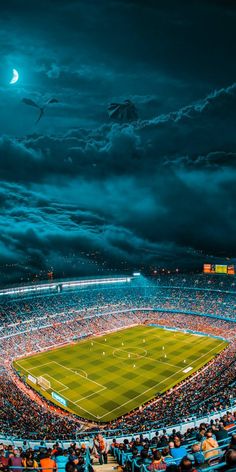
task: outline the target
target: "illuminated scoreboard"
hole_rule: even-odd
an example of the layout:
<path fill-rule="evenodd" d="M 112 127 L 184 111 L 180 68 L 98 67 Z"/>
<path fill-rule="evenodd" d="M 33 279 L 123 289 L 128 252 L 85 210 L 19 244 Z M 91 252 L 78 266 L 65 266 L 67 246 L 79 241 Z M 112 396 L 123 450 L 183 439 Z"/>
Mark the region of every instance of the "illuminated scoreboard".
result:
<path fill-rule="evenodd" d="M 215 273 L 226 274 L 227 274 L 227 270 L 228 266 L 226 265 L 215 265 Z"/>
<path fill-rule="evenodd" d="M 212 273 L 212 264 L 204 264 L 203 268 L 203 272 L 206 273 Z"/>
<path fill-rule="evenodd" d="M 204 264 L 203 268 L 203 272 L 205 273 L 214 274 L 223 274 L 234 275 L 235 273 L 235 267 L 234 265 L 218 264 Z"/>

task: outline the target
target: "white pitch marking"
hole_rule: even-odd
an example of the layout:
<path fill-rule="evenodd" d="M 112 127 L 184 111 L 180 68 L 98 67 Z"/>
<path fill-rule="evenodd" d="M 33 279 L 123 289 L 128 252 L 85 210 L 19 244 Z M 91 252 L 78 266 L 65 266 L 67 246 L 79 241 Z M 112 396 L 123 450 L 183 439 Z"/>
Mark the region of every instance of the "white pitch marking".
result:
<path fill-rule="evenodd" d="M 69 387 L 64 384 L 51 376 L 48 374 L 44 374 L 43 378 L 44 377 L 48 377 L 52 379 L 52 381 L 56 382 L 62 385 L 65 388 L 63 388 L 59 390 L 56 391 L 59 393 L 67 389 L 69 389 Z M 54 387 L 53 390 L 55 390 Z"/>
<path fill-rule="evenodd" d="M 125 405 L 151 390 L 155 388 L 156 390 L 156 387 L 175 375 L 179 373 L 183 369 L 181 369 L 176 372 L 162 381 L 133 398 L 122 404 L 118 407 L 108 412 L 101 416 L 97 416 L 92 413 L 81 406 L 79 406 L 80 409 L 84 411 L 93 417 L 97 419 L 101 419 L 116 410 L 123 407 Z M 193 361 L 192 364 L 196 362 L 203 357 L 205 357 L 210 352 L 214 350 L 226 342 L 224 341 L 219 344 L 210 350 L 206 353 L 202 355 L 198 358 Z M 78 406 L 75 402 L 68 398 L 63 395 L 63 397 L 78 407 Z M 101 391 L 102 390 L 108 388 L 94 381 L 91 381 L 102 387 Z M 54 362 L 68 370 L 71 370 L 54 361 L 42 365 L 46 365 Z M 30 373 L 29 370 L 20 365 L 18 361 L 16 361 L 16 365 L 17 364 L 28 372 Z M 166 365 L 168 363 L 164 363 L 155 359 L 155 361 L 159 362 Z M 205 336 L 200 340 L 203 341 L 205 337 Z M 32 369 L 37 368 L 40 366 L 32 368 Z M 77 400 L 77 402 L 81 401 L 82 400 Z M 146 359 L 152 359 L 150 358 L 146 357 L 148 358 Z M 101 344 L 103 343 L 99 343 L 97 344 Z M 175 367 L 177 366 L 172 366 Z"/>
<path fill-rule="evenodd" d="M 187 373 L 193 369 L 193 367 L 189 367 L 185 369 L 184 368 L 183 373 Z"/>
<path fill-rule="evenodd" d="M 77 372 L 75 372 L 69 368 L 64 366 L 59 363 L 55 361 L 54 362 L 62 368 L 67 370 L 73 373 L 74 374 L 79 376 L 83 378 L 84 379 L 85 377 Z M 86 379 L 91 382 L 99 386 L 99 387 L 103 387 L 104 386 L 99 383 L 95 381 L 90 379 L 87 377 Z"/>
<path fill-rule="evenodd" d="M 28 371 L 29 371 L 40 368 L 44 366 L 48 365 L 52 363 L 54 363 L 54 361 L 51 361 L 44 364 L 41 364 L 37 366 L 27 369 L 24 369 Z M 24 368 L 23 366 L 20 367 Z"/>
<path fill-rule="evenodd" d="M 155 389 L 161 384 L 164 382 L 165 382 L 174 376 L 182 371 L 182 367 L 181 369 L 171 375 L 155 385 L 156 386 L 151 387 L 145 391 L 129 400 L 118 407 L 115 408 L 109 412 L 100 417 L 101 418 L 105 417 L 106 416 L 116 410 L 120 408 L 121 408 L 127 404 L 143 395 L 149 391 L 155 388 Z M 210 352 L 216 349 L 216 346 L 206 353 L 207 354 L 202 355 L 194 361 L 193 360 L 192 364 L 197 361 L 201 358 L 205 356 Z M 221 345 L 225 343 L 223 342 L 218 345 L 217 344 L 217 348 Z"/>
<path fill-rule="evenodd" d="M 93 417 L 97 419 L 101 418 L 97 416 L 92 413 L 81 406 L 79 406 L 80 409 L 85 412 L 92 416 Z M 64 395 L 63 394 L 63 398 L 64 398 L 69 401 L 73 404 L 78 407 L 78 406 L 76 403 L 69 398 Z M 19 367 L 23 368 L 23 369 L 29 373 L 30 373 L 29 370 L 24 367 L 21 366 L 17 360 L 16 363 L 16 364 L 20 366 Z M 100 386 L 104 388 L 102 389 L 104 389 L 108 388 L 104 386 Z M 52 361 L 50 363 L 54 362 L 56 361 Z M 81 400 L 76 400 L 79 401 Z M 39 365 L 38 367 L 40 367 Z"/>
<path fill-rule="evenodd" d="M 88 399 L 88 398 L 101 392 L 102 392 L 102 391 L 107 389 L 107 387 L 103 386 L 103 388 L 100 388 L 102 389 L 96 391 L 91 394 L 90 394 L 87 396 L 83 397 L 80 399 L 75 401 L 74 403 L 77 405 L 77 403 L 81 402 L 83 400 Z"/>

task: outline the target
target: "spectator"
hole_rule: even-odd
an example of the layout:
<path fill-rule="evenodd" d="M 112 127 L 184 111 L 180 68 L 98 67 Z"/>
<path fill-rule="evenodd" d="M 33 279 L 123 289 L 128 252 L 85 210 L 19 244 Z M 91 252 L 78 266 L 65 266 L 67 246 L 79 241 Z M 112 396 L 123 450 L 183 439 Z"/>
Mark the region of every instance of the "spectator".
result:
<path fill-rule="evenodd" d="M 57 466 L 58 472 L 65 472 L 67 461 L 68 463 L 68 454 L 67 450 L 63 450 L 59 448 L 56 453 L 55 456 L 55 461 Z"/>
<path fill-rule="evenodd" d="M 40 459 L 40 465 L 42 468 L 42 472 L 55 472 L 57 469 L 57 465 L 55 461 L 51 459 L 51 455 L 49 451 L 47 451 L 42 459 Z"/>
<path fill-rule="evenodd" d="M 20 453 L 20 451 L 15 449 L 13 452 L 13 456 L 9 459 L 9 465 L 14 467 L 14 471 L 12 472 L 21 472 L 22 470 L 22 459 Z M 20 468 L 15 468 L 18 467 Z"/>
<path fill-rule="evenodd" d="M 215 435 L 217 441 L 222 441 L 222 443 L 226 440 L 228 439 L 228 433 L 224 426 L 223 422 L 220 422 L 219 425 L 219 429 L 217 429 L 214 431 Z"/>
<path fill-rule="evenodd" d="M 162 456 L 164 461 L 167 465 L 173 463 L 174 461 L 174 460 L 171 454 L 170 455 L 170 451 L 169 447 L 166 447 L 162 449 Z"/>
<path fill-rule="evenodd" d="M 137 461 L 138 466 L 143 465 L 149 465 L 151 461 L 150 460 L 149 453 L 148 455 L 148 450 L 144 449 L 142 449 L 140 453 L 140 455 Z"/>
<path fill-rule="evenodd" d="M 66 468 L 66 472 L 77 472 L 77 469 L 75 464 L 73 463 L 75 462 L 70 461 L 68 463 L 67 461 Z"/>
<path fill-rule="evenodd" d="M 205 460 L 207 460 L 214 457 L 215 456 L 219 455 L 221 451 L 218 449 L 218 444 L 216 440 L 212 438 L 212 432 L 210 431 L 209 430 L 206 434 L 206 439 L 203 441 L 202 446 L 202 451 L 206 451 L 204 455 L 205 456 Z"/>
<path fill-rule="evenodd" d="M 152 461 L 150 465 L 147 467 L 149 471 L 154 472 L 157 470 L 166 470 L 167 465 L 166 464 L 163 459 L 162 455 L 160 451 L 155 450 L 153 453 Z"/>
<path fill-rule="evenodd" d="M 0 452 L 0 471 L 2 472 L 6 472 L 8 470 L 9 460 L 5 455 L 4 449 L 1 449 Z"/>
<path fill-rule="evenodd" d="M 222 469 L 220 470 L 225 471 L 236 471 L 236 450 L 232 449 L 229 449 L 226 453 L 225 458 L 226 466 Z"/>
<path fill-rule="evenodd" d="M 192 462 L 196 467 L 201 465 L 204 464 L 205 460 L 204 454 L 201 451 L 201 447 L 200 443 L 195 443 L 197 444 L 193 444 L 191 450 L 191 454 L 188 454 L 187 456 Z"/>
<path fill-rule="evenodd" d="M 172 457 L 177 461 L 175 462 L 179 463 L 183 457 L 187 455 L 187 451 L 186 447 L 181 445 L 181 440 L 177 437 L 175 437 L 174 443 L 174 447 L 172 447 L 172 443 L 171 442 L 170 450 Z"/>
<path fill-rule="evenodd" d="M 182 472 L 197 472 L 197 471 L 193 466 L 192 461 L 187 457 L 183 457 L 180 463 L 179 467 L 179 471 Z"/>
<path fill-rule="evenodd" d="M 79 456 L 78 457 L 78 458 L 74 460 L 74 464 L 76 465 L 77 472 L 85 472 L 86 468 L 86 465 L 83 457 Z"/>
<path fill-rule="evenodd" d="M 236 434 L 233 434 L 231 438 L 231 443 L 230 441 L 229 449 L 233 449 L 236 450 Z"/>
<path fill-rule="evenodd" d="M 36 469 L 38 466 L 38 464 L 34 458 L 33 453 L 32 451 L 27 451 L 25 456 L 22 460 L 22 465 L 28 470 Z M 50 472 L 49 470 L 48 472 Z"/>
<path fill-rule="evenodd" d="M 94 448 L 95 452 L 98 456 L 99 462 L 101 466 L 103 463 L 107 464 L 107 448 L 108 450 L 107 444 L 105 440 L 101 434 L 97 434 L 94 439 Z"/>

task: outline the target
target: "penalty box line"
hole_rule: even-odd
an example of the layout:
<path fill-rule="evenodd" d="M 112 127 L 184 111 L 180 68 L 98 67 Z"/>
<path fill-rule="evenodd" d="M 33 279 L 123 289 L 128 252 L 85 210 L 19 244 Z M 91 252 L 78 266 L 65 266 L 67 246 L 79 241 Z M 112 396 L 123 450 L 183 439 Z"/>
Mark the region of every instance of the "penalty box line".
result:
<path fill-rule="evenodd" d="M 87 377 L 82 375 L 75 371 L 67 367 L 66 367 L 55 361 L 51 361 L 51 362 L 41 365 L 56 364 L 62 368 L 67 370 L 71 372 L 74 375 L 76 375 L 90 382 L 95 384 L 101 388 L 90 394 L 79 399 L 75 401 L 66 398 L 70 401 L 72 401 L 72 403 L 76 405 L 83 400 L 84 400 L 107 389 L 108 388 L 99 383 L 88 378 L 88 375 Z M 55 390 L 57 389 L 53 388 L 58 394 L 65 390 L 70 390 L 70 388 L 64 384 L 48 374 L 45 374 L 44 377 L 48 376 L 49 377 L 56 382 L 60 383 L 64 388 L 60 390 Z M 87 376 L 87 372 L 85 372 L 86 374 Z"/>
<path fill-rule="evenodd" d="M 86 377 L 80 374 L 76 371 L 74 371 L 74 370 L 64 366 L 59 363 L 55 361 L 52 361 L 56 364 L 60 366 L 60 367 L 69 371 L 74 375 L 76 375 L 88 381 L 97 385 L 102 388 L 107 388 L 105 387 L 101 384 L 89 378 L 88 376 Z M 87 375 L 87 372 L 86 373 Z"/>
<path fill-rule="evenodd" d="M 63 396 L 64 398 L 69 401 L 77 407 L 81 409 L 83 411 L 96 419 L 99 419 L 100 417 L 87 410 L 69 398 L 64 395 Z M 39 368 L 39 366 L 31 368 L 30 370 L 20 365 L 18 361 L 16 361 L 16 364 L 20 366 L 19 367 L 24 369 L 24 370 L 30 374 L 30 372 L 32 369 Z M 56 361 L 51 361 L 51 362 L 41 365 L 41 366 L 50 364 L 55 362 Z M 104 387 L 101 389 L 105 389 L 108 388 L 101 385 L 99 386 Z M 57 393 L 59 393 L 56 389 L 52 389 Z M 79 400 L 77 400 L 77 402 L 81 401 L 81 399 Z M 87 378 L 83 376 L 82 376 L 80 377 Z M 96 383 L 95 381 L 92 382 Z M 71 371 L 71 372 L 75 373 L 72 371 Z M 84 396 L 83 400 L 85 398 Z M 64 367 L 63 365 L 62 367 Z M 69 368 L 68 370 L 70 370 Z M 77 375 L 79 375 L 78 373 Z M 56 380 L 55 378 L 54 380 Z"/>

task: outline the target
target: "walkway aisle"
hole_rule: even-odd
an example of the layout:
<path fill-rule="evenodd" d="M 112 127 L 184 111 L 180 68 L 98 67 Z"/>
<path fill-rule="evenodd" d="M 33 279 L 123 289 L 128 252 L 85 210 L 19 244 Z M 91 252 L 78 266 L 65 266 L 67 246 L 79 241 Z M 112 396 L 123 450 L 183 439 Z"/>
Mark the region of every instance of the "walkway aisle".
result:
<path fill-rule="evenodd" d="M 118 465 L 114 458 L 111 454 L 108 454 L 108 463 L 106 464 L 100 465 L 97 459 L 95 460 L 93 465 L 95 472 L 114 472 L 114 468 L 117 472 L 119 472 L 119 470 L 122 470 Z"/>

